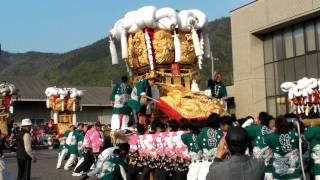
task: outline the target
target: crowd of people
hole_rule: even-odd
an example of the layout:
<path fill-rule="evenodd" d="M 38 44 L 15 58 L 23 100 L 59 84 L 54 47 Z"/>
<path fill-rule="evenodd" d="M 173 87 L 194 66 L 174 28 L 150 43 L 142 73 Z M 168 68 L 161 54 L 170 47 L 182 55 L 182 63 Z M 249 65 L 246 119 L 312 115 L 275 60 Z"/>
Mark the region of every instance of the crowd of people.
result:
<path fill-rule="evenodd" d="M 91 125 L 80 124 L 76 127 L 70 125 L 70 129 L 61 139 L 57 168 L 63 168 L 67 170 L 73 169 L 72 175 L 86 179 L 90 177 L 97 177 L 104 180 L 109 179 L 143 180 L 152 178 L 156 180 L 169 179 L 177 180 L 230 179 L 302 179 L 307 172 L 309 179 L 320 179 L 320 169 L 320 142 L 319 138 L 320 126 L 305 127 L 296 115 L 289 114 L 275 118 L 265 112 L 261 112 L 257 118 L 249 117 L 238 120 L 230 116 L 220 117 L 216 114 L 212 114 L 207 120 L 200 121 L 187 119 L 164 121 L 155 118 L 148 126 L 138 123 L 125 130 L 113 130 L 107 129 L 98 122 Z M 104 143 L 107 138 L 109 143 Z M 65 158 L 67 161 L 62 165 Z"/>

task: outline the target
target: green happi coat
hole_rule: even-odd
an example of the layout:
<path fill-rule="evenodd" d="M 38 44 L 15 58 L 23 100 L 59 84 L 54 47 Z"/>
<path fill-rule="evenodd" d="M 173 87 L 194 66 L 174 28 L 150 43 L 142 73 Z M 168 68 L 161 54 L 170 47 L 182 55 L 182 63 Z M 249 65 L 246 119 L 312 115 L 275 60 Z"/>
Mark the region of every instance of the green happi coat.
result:
<path fill-rule="evenodd" d="M 188 150 L 190 157 L 193 161 L 196 160 L 200 160 L 202 157 L 202 153 L 201 146 L 199 144 L 198 139 L 198 135 L 196 134 L 188 133 L 184 133 L 186 134 L 182 134 L 181 137 L 182 142 L 188 147 Z"/>
<path fill-rule="evenodd" d="M 246 128 L 248 135 L 252 140 L 253 152 L 253 156 L 256 158 L 263 159 L 265 162 L 267 169 L 266 167 L 266 172 L 271 172 L 272 167 L 270 163 L 269 162 L 272 156 L 272 151 L 268 146 L 265 141 L 265 137 L 272 132 L 270 130 L 267 126 L 263 125 L 258 125 L 254 124 L 247 127 Z"/>
<path fill-rule="evenodd" d="M 113 103 L 114 101 L 114 107 L 113 114 L 120 114 L 129 115 L 130 113 L 130 109 L 127 105 L 132 89 L 131 86 L 126 83 L 119 83 L 121 84 L 117 84 L 113 87 L 112 94 L 110 97 L 110 99 Z"/>
<path fill-rule="evenodd" d="M 287 179 L 300 178 L 301 176 L 301 168 L 299 156 L 299 152 L 298 147 L 299 143 L 298 138 L 299 140 L 298 134 L 294 131 L 289 131 L 289 132 L 285 134 L 281 134 L 277 132 L 272 133 L 266 136 L 265 139 L 266 144 L 272 149 L 273 156 L 271 160 L 271 171 L 275 179 Z"/>
<path fill-rule="evenodd" d="M 66 147 L 68 148 L 68 152 L 69 154 L 73 154 L 78 155 L 78 149 L 77 145 L 79 133 L 80 133 L 78 129 L 76 129 L 72 132 L 69 132 L 67 136 Z M 71 139 L 68 143 L 68 139 L 71 135 Z"/>
<path fill-rule="evenodd" d="M 204 160 L 213 160 L 215 157 L 217 148 L 221 139 L 224 135 L 223 131 L 220 129 L 216 130 L 212 128 L 206 127 L 204 128 L 203 128 L 201 132 L 198 136 L 198 145 L 199 143 L 201 150 L 202 148 L 203 156 Z"/>
<path fill-rule="evenodd" d="M 311 143 L 310 146 L 310 159 L 309 163 L 310 163 L 311 174 L 316 175 L 320 175 L 320 126 L 312 126 L 314 127 L 310 127 L 305 131 L 304 135 L 307 140 Z"/>
<path fill-rule="evenodd" d="M 216 98 L 220 98 L 227 97 L 227 93 L 226 86 L 221 82 L 219 82 L 213 81 L 211 78 L 208 82 L 208 87 L 209 87 L 211 91 L 212 97 Z"/>
<path fill-rule="evenodd" d="M 128 103 L 129 107 L 136 111 L 137 112 L 139 112 L 141 108 L 140 99 L 142 91 L 143 92 L 147 92 L 148 86 L 148 80 L 142 80 L 138 81 L 132 91 L 131 96 L 132 100 L 131 98 Z"/>
<path fill-rule="evenodd" d="M 63 149 L 67 148 L 66 142 L 66 138 L 67 138 L 70 131 L 68 129 L 66 132 L 65 130 L 64 137 L 60 138 L 59 141 L 60 141 L 59 148 L 59 153 L 61 153 Z"/>
<path fill-rule="evenodd" d="M 118 172 L 116 171 L 120 171 L 120 166 L 122 166 L 125 171 L 127 167 L 127 163 L 120 157 L 116 155 L 111 155 L 113 156 L 110 156 L 108 160 L 107 160 L 103 163 L 102 172 L 100 175 L 101 178 L 99 179 L 104 180 L 113 180 L 115 175 Z"/>
<path fill-rule="evenodd" d="M 83 154 L 80 150 L 80 149 L 83 144 L 85 133 L 85 131 L 84 133 L 83 131 L 79 133 L 77 142 L 78 154 L 78 155 L 81 159 L 83 156 Z"/>

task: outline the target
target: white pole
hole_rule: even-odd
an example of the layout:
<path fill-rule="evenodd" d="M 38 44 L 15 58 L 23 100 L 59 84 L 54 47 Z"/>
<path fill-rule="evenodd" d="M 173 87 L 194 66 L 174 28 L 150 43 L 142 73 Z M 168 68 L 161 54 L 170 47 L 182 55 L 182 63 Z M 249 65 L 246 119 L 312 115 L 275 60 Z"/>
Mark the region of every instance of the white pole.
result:
<path fill-rule="evenodd" d="M 77 119 L 76 114 L 77 113 L 73 112 L 72 119 L 72 124 L 75 125 L 77 124 Z"/>
<path fill-rule="evenodd" d="M 58 124 L 58 112 L 54 111 L 53 115 L 54 123 L 54 124 Z"/>
<path fill-rule="evenodd" d="M 211 64 L 212 68 L 211 67 L 212 71 L 211 69 L 212 73 L 211 75 L 213 76 L 214 70 L 214 59 L 212 54 L 212 50 L 210 53 Z"/>

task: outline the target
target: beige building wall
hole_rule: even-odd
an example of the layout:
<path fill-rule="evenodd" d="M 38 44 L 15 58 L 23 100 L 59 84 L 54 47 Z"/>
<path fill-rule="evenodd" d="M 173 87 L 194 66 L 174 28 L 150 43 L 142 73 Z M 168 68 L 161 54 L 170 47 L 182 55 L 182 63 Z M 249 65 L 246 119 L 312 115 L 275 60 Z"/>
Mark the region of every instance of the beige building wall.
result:
<path fill-rule="evenodd" d="M 232 46 L 233 60 L 234 85 L 228 88 L 228 94 L 235 97 L 236 105 L 236 113 L 237 117 L 244 117 L 248 115 L 256 116 L 261 111 L 266 111 L 266 101 L 265 78 L 263 48 L 263 42 L 260 36 L 252 34 L 277 27 L 288 22 L 292 22 L 300 18 L 319 11 L 320 5 L 320 0 L 258 0 L 247 5 L 235 10 L 230 13 L 231 19 Z"/>

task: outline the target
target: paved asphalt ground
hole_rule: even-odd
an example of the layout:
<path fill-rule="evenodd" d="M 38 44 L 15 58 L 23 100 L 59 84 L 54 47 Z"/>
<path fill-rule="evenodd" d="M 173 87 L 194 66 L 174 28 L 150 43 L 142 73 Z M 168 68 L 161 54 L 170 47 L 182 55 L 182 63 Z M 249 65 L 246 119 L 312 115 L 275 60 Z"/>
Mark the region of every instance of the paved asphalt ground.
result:
<path fill-rule="evenodd" d="M 38 159 L 37 163 L 32 163 L 32 165 L 31 180 L 78 180 L 82 178 L 78 177 L 73 177 L 71 171 L 66 171 L 62 169 L 56 169 L 57 155 L 57 150 L 40 150 L 35 152 Z M 16 158 L 14 154 L 9 154 L 5 153 L 5 161 L 11 174 L 15 177 L 17 176 L 17 165 Z M 90 178 L 90 180 L 95 180 L 92 178 Z M 66 162 L 65 160 L 64 163 Z"/>

